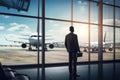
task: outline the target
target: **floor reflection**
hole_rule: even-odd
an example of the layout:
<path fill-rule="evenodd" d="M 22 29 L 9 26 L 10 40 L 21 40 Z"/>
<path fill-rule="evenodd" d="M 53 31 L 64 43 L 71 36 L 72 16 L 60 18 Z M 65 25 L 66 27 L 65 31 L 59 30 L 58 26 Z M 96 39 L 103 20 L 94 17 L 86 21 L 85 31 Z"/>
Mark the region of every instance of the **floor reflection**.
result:
<path fill-rule="evenodd" d="M 49 67 L 45 68 L 45 80 L 120 80 L 120 75 L 119 77 L 120 71 L 120 63 L 105 63 L 107 64 L 100 65 L 96 64 L 86 65 L 78 65 L 77 68 L 77 74 L 81 76 L 78 77 L 74 76 L 69 76 L 68 66 L 56 67 Z M 39 68 L 39 72 L 38 74 L 37 68 L 34 68 L 30 69 L 19 69 L 21 70 L 17 69 L 17 70 L 19 73 L 28 74 L 31 78 L 31 80 L 42 80 L 41 77 L 43 77 L 41 72 L 41 68 Z M 38 77 L 39 74 L 39 79 Z"/>

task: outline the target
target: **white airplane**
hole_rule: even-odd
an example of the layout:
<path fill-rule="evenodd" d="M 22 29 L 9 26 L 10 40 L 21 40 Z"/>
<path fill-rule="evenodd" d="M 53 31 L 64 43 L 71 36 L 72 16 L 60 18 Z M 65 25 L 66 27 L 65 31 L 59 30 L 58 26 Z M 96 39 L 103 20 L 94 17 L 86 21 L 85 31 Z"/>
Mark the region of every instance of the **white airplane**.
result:
<path fill-rule="evenodd" d="M 90 42 L 90 47 L 88 46 L 89 44 L 87 41 L 83 46 L 80 46 L 85 49 L 82 51 L 86 52 L 90 49 L 91 52 L 98 52 L 98 42 L 97 41 L 95 42 Z M 107 48 L 109 50 L 107 51 L 112 51 L 113 49 L 113 42 L 106 42 L 106 31 L 104 35 L 103 46 L 103 50 L 105 53 Z M 118 44 L 118 43 L 117 42 L 117 44 Z M 119 44 L 120 44 L 120 43 L 119 42 Z M 120 48 L 120 45 L 119 46 Z"/>
<path fill-rule="evenodd" d="M 28 43 L 29 47 L 28 50 L 32 50 L 32 46 L 36 47 L 37 49 L 39 45 L 40 48 L 41 45 L 42 47 L 42 36 L 39 36 L 39 44 L 38 43 L 38 36 L 34 34 L 30 36 L 28 37 L 30 38 L 24 38 L 22 39 L 26 39 L 30 42 L 17 41 L 11 40 L 9 40 L 6 38 L 7 41 L 11 41 L 15 43 L 22 43 L 21 46 L 22 48 L 26 48 Z M 55 48 L 54 47 L 54 43 L 45 43 L 45 50 L 47 50 L 47 46 L 51 49 Z M 48 40 L 49 40 L 49 39 L 48 38 Z"/>

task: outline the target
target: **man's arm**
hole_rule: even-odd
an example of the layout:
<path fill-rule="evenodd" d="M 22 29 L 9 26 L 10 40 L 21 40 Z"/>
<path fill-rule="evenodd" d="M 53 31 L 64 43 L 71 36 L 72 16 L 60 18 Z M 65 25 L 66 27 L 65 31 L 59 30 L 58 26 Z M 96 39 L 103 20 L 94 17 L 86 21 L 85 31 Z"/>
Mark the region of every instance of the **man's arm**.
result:
<path fill-rule="evenodd" d="M 67 50 L 67 39 L 65 35 L 65 46 Z"/>
<path fill-rule="evenodd" d="M 79 48 L 78 38 L 76 34 L 76 46 L 78 51 L 80 52 L 80 46 Z"/>

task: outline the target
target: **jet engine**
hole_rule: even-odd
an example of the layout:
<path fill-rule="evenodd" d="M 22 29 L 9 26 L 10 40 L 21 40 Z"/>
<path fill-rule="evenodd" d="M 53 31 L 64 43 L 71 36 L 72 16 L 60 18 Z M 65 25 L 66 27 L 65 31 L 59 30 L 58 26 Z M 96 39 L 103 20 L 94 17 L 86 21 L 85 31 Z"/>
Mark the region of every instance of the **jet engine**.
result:
<path fill-rule="evenodd" d="M 27 46 L 24 42 L 21 46 L 22 48 L 26 48 Z"/>
<path fill-rule="evenodd" d="M 55 45 L 51 44 L 50 43 L 49 48 L 53 49 L 55 47 L 53 46 Z"/>
<path fill-rule="evenodd" d="M 114 49 L 110 48 L 107 50 L 111 51 Z"/>

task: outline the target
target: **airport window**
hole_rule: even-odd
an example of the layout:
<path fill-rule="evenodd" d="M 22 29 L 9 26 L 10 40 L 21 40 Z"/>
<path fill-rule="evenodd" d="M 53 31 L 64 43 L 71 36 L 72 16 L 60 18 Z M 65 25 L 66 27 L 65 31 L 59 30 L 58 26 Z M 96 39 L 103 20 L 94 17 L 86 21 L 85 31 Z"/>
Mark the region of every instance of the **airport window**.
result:
<path fill-rule="evenodd" d="M 83 53 L 83 57 L 78 58 L 78 62 L 83 62 L 94 61 L 98 61 L 99 56 L 98 55 L 98 35 L 99 29 L 98 31 L 99 25 L 99 6 L 98 1 L 100 0 L 73 0 L 73 16 L 71 10 L 72 10 L 71 3 L 72 0 L 45 0 L 45 27 L 44 25 L 45 31 L 45 44 L 46 42 L 45 49 L 45 63 L 67 63 L 68 61 L 68 54 L 65 48 L 64 43 L 65 35 L 69 32 L 69 28 L 72 22 L 74 27 L 75 28 L 75 32 L 78 36 L 78 37 L 80 48 Z M 28 47 L 27 49 L 22 49 L 21 47 L 21 42 L 25 43 L 29 42 L 29 41 L 25 39 L 26 35 L 34 34 L 29 37 L 36 38 L 38 26 L 38 18 L 40 21 L 39 27 L 40 29 L 40 36 L 42 33 L 42 18 L 43 20 L 42 13 L 42 7 L 41 0 L 40 1 L 40 16 L 38 16 L 38 0 L 29 0 L 31 1 L 29 6 L 28 11 L 24 11 L 14 8 L 4 6 L 0 6 L 0 37 L 1 35 L 0 44 L 0 61 L 4 64 L 12 65 L 29 64 L 37 64 L 38 56 L 38 52 L 42 53 L 41 47 L 40 45 L 40 50 L 37 50 L 39 46 L 35 46 L 29 47 L 29 44 L 25 45 L 26 44 L 22 45 L 24 47 L 28 46 Z M 115 6 L 114 4 L 114 0 L 103 0 L 103 4 L 102 2 L 103 8 L 103 24 L 101 24 L 103 27 L 103 38 L 103 40 L 105 35 L 106 37 L 104 41 L 108 42 L 110 44 L 105 44 L 105 46 L 103 42 L 103 49 L 106 45 L 105 52 L 103 52 L 103 60 L 114 60 L 114 52 L 113 47 L 114 39 L 114 35 L 115 33 L 115 59 L 118 60 L 120 59 L 119 50 L 119 44 L 120 40 L 118 35 L 120 30 L 120 22 L 119 24 L 120 16 L 119 17 L 120 9 L 120 4 L 119 0 L 115 0 Z M 23 8 L 23 10 L 26 8 L 27 4 L 26 2 L 26 4 Z M 40 61 L 42 60 L 42 56 L 40 56 Z M 71 20 L 72 18 L 72 16 L 74 21 Z M 39 39 L 36 39 L 36 43 L 37 41 Z M 115 28 L 115 32 L 114 33 L 114 28 Z M 87 46 L 90 44 L 90 47 Z M 92 42 L 94 43 L 96 44 L 92 44 Z M 40 39 L 42 40 L 41 36 Z M 114 13 L 115 10 L 115 15 Z M 115 25 L 114 23 L 115 20 Z M 90 31 L 90 36 L 89 34 Z M 90 38 L 90 43 L 89 41 Z"/>
<path fill-rule="evenodd" d="M 74 16 L 73 14 L 74 18 L 74 22 L 75 21 L 88 22 L 88 1 L 86 0 L 74 0 L 74 2 L 73 6 L 74 4 L 73 9 L 74 13 L 73 11 Z"/>
<path fill-rule="evenodd" d="M 1 20 L 0 18 L 0 37 L 1 35 L 0 44 L 1 45 L 0 52 L 0 57 L 1 55 L 0 59 L 3 64 L 13 65 L 14 63 L 14 65 L 18 64 L 16 65 L 25 64 L 36 64 L 37 58 L 36 60 L 37 54 L 36 50 L 37 51 L 35 47 L 31 46 L 32 49 L 36 51 L 32 52 L 34 51 L 29 51 L 30 45 L 28 44 L 31 37 L 31 39 L 32 39 L 31 35 L 29 35 L 34 33 L 34 35 L 38 33 L 36 33 L 37 23 L 36 25 L 37 21 L 36 19 L 26 18 L 21 17 L 7 16 L 1 15 L 3 16 L 0 16 Z M 25 46 L 26 44 L 26 49 L 24 45 L 23 47 L 25 48 L 22 48 L 23 43 Z"/>
<path fill-rule="evenodd" d="M 68 62 L 68 54 L 65 48 L 64 43 L 65 39 L 65 35 L 69 33 L 69 27 L 67 26 L 70 26 L 70 23 L 68 22 L 55 21 L 51 20 L 46 20 L 45 24 L 46 23 L 45 31 L 46 29 L 45 43 L 48 43 L 47 50 L 46 52 L 45 50 L 45 62 L 48 63 L 59 63 Z M 50 47 L 50 45 L 52 45 L 55 47 Z"/>
<path fill-rule="evenodd" d="M 116 6 L 120 6 L 120 0 L 115 0 L 115 4 Z"/>
<path fill-rule="evenodd" d="M 119 12 L 120 14 L 120 8 L 115 8 L 115 14 L 116 12 L 115 17 L 116 23 L 115 21 L 115 26 L 120 26 L 120 17 Z"/>
<path fill-rule="evenodd" d="M 98 26 L 96 25 L 90 25 L 90 60 L 93 61 L 98 61 L 98 53 L 97 55 L 98 51 Z"/>
<path fill-rule="evenodd" d="M 116 39 L 115 44 L 115 51 L 116 51 L 115 55 L 115 59 L 119 60 L 120 58 L 120 47 L 119 49 L 120 42 L 120 38 L 119 34 L 120 32 L 120 28 L 119 28 L 114 29 L 116 30 L 116 34 L 115 32 L 116 36 L 115 34 Z"/>
<path fill-rule="evenodd" d="M 113 53 L 114 55 L 113 50 L 114 52 L 113 45 L 114 41 L 113 40 L 113 27 L 105 26 L 103 28 L 103 47 L 105 50 L 104 49 L 103 56 L 103 60 L 113 60 Z M 107 44 L 104 44 L 105 43 Z M 111 45 L 111 43 L 112 43 L 112 44 Z M 104 47 L 105 45 L 105 48 Z"/>
<path fill-rule="evenodd" d="M 71 12 L 70 13 L 71 8 L 70 10 L 71 6 L 70 0 L 45 0 L 45 16 L 49 18 L 62 19 L 66 20 L 70 20 L 71 16 L 70 18 L 70 14 Z"/>
<path fill-rule="evenodd" d="M 90 2 L 90 21 L 91 23 L 95 23 L 98 24 L 98 7 L 97 3 L 93 2 Z"/>
<path fill-rule="evenodd" d="M 113 25 L 113 6 L 103 5 L 103 24 L 108 25 Z"/>
<path fill-rule="evenodd" d="M 89 57 L 88 53 L 89 55 L 88 50 L 88 48 L 85 48 L 83 47 L 86 46 L 88 47 L 88 26 L 89 25 L 85 24 L 74 23 L 74 28 L 75 26 L 74 30 L 75 28 L 75 34 L 79 35 L 78 36 L 78 40 L 80 48 L 80 49 L 83 53 L 83 57 L 79 57 L 78 60 L 78 62 L 83 62 L 88 61 L 88 55 Z M 86 51 L 84 50 L 86 49 Z"/>
<path fill-rule="evenodd" d="M 103 0 L 104 3 L 111 4 L 113 5 L 114 4 L 114 0 Z"/>

